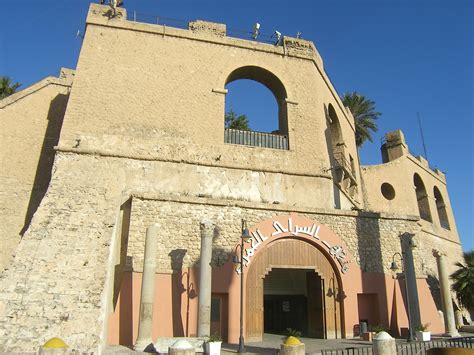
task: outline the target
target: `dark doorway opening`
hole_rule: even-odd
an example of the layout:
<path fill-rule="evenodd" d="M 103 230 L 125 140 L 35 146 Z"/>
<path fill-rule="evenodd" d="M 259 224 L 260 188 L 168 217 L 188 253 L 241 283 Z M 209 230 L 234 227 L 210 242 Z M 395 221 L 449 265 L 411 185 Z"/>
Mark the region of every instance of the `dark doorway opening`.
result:
<path fill-rule="evenodd" d="M 323 295 L 324 285 L 322 278 L 313 270 L 301 269 L 291 269 L 275 268 L 264 278 L 264 332 L 272 334 L 285 334 L 288 328 L 299 331 L 306 337 L 324 338 L 324 309 L 323 305 L 324 299 Z"/>
<path fill-rule="evenodd" d="M 228 321 L 228 294 L 220 293 L 212 293 L 211 302 L 211 335 L 216 335 L 220 336 L 223 341 L 227 343 L 228 337 L 228 331 L 227 327 Z"/>

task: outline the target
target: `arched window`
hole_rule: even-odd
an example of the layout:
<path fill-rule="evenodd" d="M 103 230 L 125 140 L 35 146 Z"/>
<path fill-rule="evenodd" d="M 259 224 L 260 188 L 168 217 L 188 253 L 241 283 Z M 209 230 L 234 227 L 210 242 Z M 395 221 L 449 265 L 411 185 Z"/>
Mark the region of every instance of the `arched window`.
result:
<path fill-rule="evenodd" d="M 226 98 L 226 118 L 225 143 L 239 144 L 281 149 L 289 149 L 288 134 L 287 105 L 286 101 L 287 95 L 284 85 L 274 74 L 263 68 L 254 66 L 245 66 L 234 70 L 228 77 L 226 81 L 226 88 L 228 92 Z M 240 115 L 247 115 L 249 130 L 245 128 L 244 120 Z M 245 107 L 254 114 L 261 117 L 249 117 L 249 112 L 245 112 Z M 237 124 L 232 124 L 233 120 L 238 120 Z M 274 100 L 268 98 L 272 96 Z"/>
<path fill-rule="evenodd" d="M 331 144 L 334 157 L 338 154 L 343 153 L 343 149 L 344 141 L 343 143 L 342 133 L 340 125 L 339 120 L 332 104 L 328 104 L 328 108 L 329 126 L 331 138 Z"/>
<path fill-rule="evenodd" d="M 441 227 L 449 230 L 450 228 L 445 204 L 443 198 L 439 189 L 435 186 L 433 190 L 435 200 Z"/>
<path fill-rule="evenodd" d="M 432 222 L 432 219 L 429 206 L 429 202 L 428 197 L 425 186 L 420 176 L 415 173 L 414 176 L 414 182 L 419 212 L 420 218 L 430 222 Z"/>

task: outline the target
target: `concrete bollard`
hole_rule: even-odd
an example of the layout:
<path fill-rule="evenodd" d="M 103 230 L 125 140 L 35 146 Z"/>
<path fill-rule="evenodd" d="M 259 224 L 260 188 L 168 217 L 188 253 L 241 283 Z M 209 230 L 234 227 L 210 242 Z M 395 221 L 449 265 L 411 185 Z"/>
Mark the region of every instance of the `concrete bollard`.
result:
<path fill-rule="evenodd" d="M 392 355 L 397 353 L 396 348 L 396 344 L 395 339 L 390 336 L 387 332 L 383 331 L 378 333 L 377 334 L 374 339 L 373 344 L 373 355 Z"/>
<path fill-rule="evenodd" d="M 50 338 L 44 345 L 39 348 L 39 350 L 38 354 L 43 355 L 58 355 L 67 354 L 68 352 L 68 347 L 64 341 L 62 339 L 58 338 Z"/>
<path fill-rule="evenodd" d="M 297 338 L 292 336 L 289 336 L 286 340 L 284 344 L 281 344 L 280 349 L 280 355 L 305 355 L 305 344 L 300 342 L 301 341 Z"/>
<path fill-rule="evenodd" d="M 195 349 L 188 341 L 184 339 L 181 339 L 177 341 L 168 349 L 168 354 L 173 355 L 194 355 L 195 353 Z"/>

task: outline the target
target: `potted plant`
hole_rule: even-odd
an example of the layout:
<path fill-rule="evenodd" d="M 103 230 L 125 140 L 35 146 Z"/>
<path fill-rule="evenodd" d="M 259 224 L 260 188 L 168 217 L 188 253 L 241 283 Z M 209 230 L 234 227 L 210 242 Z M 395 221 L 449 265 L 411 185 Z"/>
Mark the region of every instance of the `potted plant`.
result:
<path fill-rule="evenodd" d="M 424 324 L 426 325 L 420 325 L 415 328 L 416 333 L 416 337 L 418 341 L 430 341 L 431 337 L 431 332 L 427 331 L 429 324 Z"/>
<path fill-rule="evenodd" d="M 305 344 L 300 342 L 300 338 L 303 332 L 289 328 L 286 328 L 286 334 L 283 344 L 280 345 L 280 355 L 293 354 L 305 354 Z"/>
<path fill-rule="evenodd" d="M 302 332 L 291 328 L 286 328 L 286 335 L 285 340 L 289 338 L 290 337 L 296 337 L 294 338 L 300 339 Z"/>
<path fill-rule="evenodd" d="M 221 337 L 216 332 L 208 337 L 208 339 L 206 343 L 206 354 L 211 355 L 220 355 L 221 351 L 221 347 L 222 341 Z"/>
<path fill-rule="evenodd" d="M 371 327 L 371 331 L 362 334 L 362 339 L 366 341 L 373 341 L 374 336 L 378 333 L 382 331 L 387 331 L 387 328 L 382 325 L 375 325 Z"/>

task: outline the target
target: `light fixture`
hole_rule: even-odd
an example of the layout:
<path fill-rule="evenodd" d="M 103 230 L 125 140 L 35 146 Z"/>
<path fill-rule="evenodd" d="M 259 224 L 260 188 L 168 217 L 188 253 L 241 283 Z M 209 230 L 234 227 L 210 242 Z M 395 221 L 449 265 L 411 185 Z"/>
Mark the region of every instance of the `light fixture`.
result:
<path fill-rule="evenodd" d="M 390 268 L 391 271 L 396 272 L 398 270 L 398 266 L 396 262 L 394 261 L 392 261 Z"/>
<path fill-rule="evenodd" d="M 281 34 L 280 32 L 276 30 L 273 35 L 276 39 L 275 43 L 273 44 L 278 45 L 279 45 L 281 38 Z"/>
<path fill-rule="evenodd" d="M 260 32 L 260 25 L 258 22 L 254 24 L 253 28 L 252 37 L 254 40 L 257 39 L 258 36 Z"/>
<path fill-rule="evenodd" d="M 245 243 L 246 242 L 247 242 L 252 238 L 247 227 L 247 222 L 244 220 L 242 220 L 242 233 L 241 237 Z"/>

